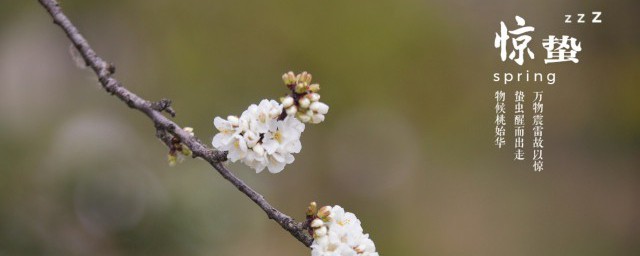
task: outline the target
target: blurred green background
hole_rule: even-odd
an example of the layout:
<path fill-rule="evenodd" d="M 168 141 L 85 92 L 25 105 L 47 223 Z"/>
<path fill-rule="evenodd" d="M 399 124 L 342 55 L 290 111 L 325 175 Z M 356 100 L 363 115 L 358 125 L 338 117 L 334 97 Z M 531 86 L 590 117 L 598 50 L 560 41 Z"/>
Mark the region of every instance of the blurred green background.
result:
<path fill-rule="evenodd" d="M 214 136 L 213 117 L 241 113 L 249 104 L 279 97 L 286 92 L 280 77 L 285 71 L 310 71 L 322 87 L 322 100 L 332 106 L 324 124 L 308 126 L 302 138 L 303 150 L 281 174 L 257 173 L 240 164 L 229 164 L 230 168 L 283 212 L 302 220 L 307 203 L 338 204 L 357 214 L 382 255 L 640 255 L 640 45 L 638 1 L 443 1 L 168 1 L 64 1 L 61 5 L 100 56 L 117 65 L 116 77 L 129 89 L 148 99 L 171 98 L 178 113 L 176 123 L 194 127 L 197 136 L 207 142 Z M 187 160 L 174 168 L 166 165 L 167 148 L 154 137 L 153 127 L 147 118 L 101 90 L 93 73 L 77 68 L 69 54 L 69 41 L 36 1 L 5 1 L 0 13 L 0 255 L 309 255 L 309 251 L 201 160 Z M 499 151 L 492 143 L 495 115 L 493 93 L 497 90 L 545 91 L 545 170 L 535 174 L 529 161 L 514 163 L 512 145 Z M 513 28 L 517 14 L 537 29 L 531 46 L 538 57 L 519 67 L 511 62 L 501 62 L 492 42 L 502 20 Z M 580 63 L 542 64 L 545 53 L 539 42 L 548 35 L 571 35 L 581 41 Z M 492 82 L 494 72 L 557 72 L 555 85 L 527 82 L 506 86 Z M 603 11 L 602 24 L 564 24 L 564 14 L 586 13 Z"/>

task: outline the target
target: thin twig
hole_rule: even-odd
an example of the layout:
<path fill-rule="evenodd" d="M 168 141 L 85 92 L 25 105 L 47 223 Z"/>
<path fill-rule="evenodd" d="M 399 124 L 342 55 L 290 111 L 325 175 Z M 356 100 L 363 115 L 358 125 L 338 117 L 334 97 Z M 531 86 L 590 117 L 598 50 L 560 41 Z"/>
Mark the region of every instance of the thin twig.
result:
<path fill-rule="evenodd" d="M 53 0 L 38 0 L 41 4 L 51 15 L 55 24 L 61 27 L 87 63 L 96 74 L 100 83 L 106 91 L 117 97 L 131 108 L 141 111 L 152 120 L 157 131 L 155 135 L 169 147 L 171 147 L 171 137 L 177 138 L 193 152 L 193 156 L 204 159 L 213 167 L 227 180 L 259 206 L 267 214 L 268 218 L 272 219 L 307 247 L 311 245 L 313 239 L 309 236 L 304 223 L 298 222 L 292 218 L 276 209 L 267 202 L 264 197 L 246 184 L 225 167 L 222 162 L 226 160 L 226 153 L 208 148 L 196 138 L 192 136 L 162 114 L 163 110 L 173 116 L 175 112 L 171 109 L 169 100 L 164 99 L 158 102 L 151 102 L 140 97 L 123 87 L 112 75 L 115 70 L 114 65 L 106 62 L 96 54 L 85 39 L 62 11 L 57 1 Z"/>

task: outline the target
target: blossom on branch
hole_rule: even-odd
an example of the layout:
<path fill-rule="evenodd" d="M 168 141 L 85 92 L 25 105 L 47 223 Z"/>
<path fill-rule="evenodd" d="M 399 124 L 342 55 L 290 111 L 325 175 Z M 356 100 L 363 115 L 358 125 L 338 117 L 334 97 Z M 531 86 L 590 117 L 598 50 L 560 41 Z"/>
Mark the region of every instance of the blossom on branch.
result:
<path fill-rule="evenodd" d="M 364 234 L 360 221 L 353 213 L 347 212 L 339 205 L 333 206 L 325 206 L 319 209 L 316 214 L 315 210 L 316 204 L 312 203 L 307 214 L 310 221 L 310 226 L 313 230 L 314 240 L 311 246 L 312 250 L 311 255 L 314 256 L 376 256 L 380 255 L 376 251 L 375 245 L 368 234 Z"/>
<path fill-rule="evenodd" d="M 325 120 L 324 115 L 328 114 L 329 106 L 324 103 L 320 102 L 320 95 L 318 92 L 320 88 L 319 84 L 311 84 L 312 76 L 306 72 L 296 75 L 292 72 L 288 72 L 282 77 L 286 86 L 290 89 L 291 93 L 280 99 L 287 115 L 294 116 L 304 123 L 310 123 L 317 124 Z"/>
<path fill-rule="evenodd" d="M 319 101 L 319 84 L 310 84 L 311 74 L 304 72 L 296 76 L 293 72 L 287 72 L 283 77 L 285 84 L 291 91 L 288 95 L 282 98 L 280 103 L 274 100 L 262 100 L 258 105 L 252 104 L 244 111 L 240 117 L 234 116 L 229 116 L 225 119 L 218 117 L 214 118 L 214 125 L 219 132 L 212 140 L 212 144 L 216 149 L 228 152 L 227 157 L 232 162 L 240 161 L 259 172 L 266 168 L 272 173 L 277 173 L 283 170 L 286 164 L 292 163 L 295 159 L 293 154 L 300 152 L 302 147 L 300 140 L 301 134 L 305 128 L 304 123 L 319 123 L 325 120 L 324 115 L 328 113 L 329 106 Z"/>
<path fill-rule="evenodd" d="M 283 170 L 285 165 L 293 162 L 294 158 L 292 154 L 300 152 L 301 148 L 300 137 L 305 125 L 294 118 L 288 117 L 283 120 L 278 119 L 282 111 L 282 106 L 275 101 L 266 99 L 261 101 L 259 105 L 252 104 L 240 117 L 230 116 L 225 120 L 219 117 L 214 118 L 214 125 L 219 131 L 212 140 L 212 145 L 219 150 L 228 151 L 227 158 L 233 162 L 240 161 L 259 172 L 266 168 L 272 173 L 277 173 Z"/>

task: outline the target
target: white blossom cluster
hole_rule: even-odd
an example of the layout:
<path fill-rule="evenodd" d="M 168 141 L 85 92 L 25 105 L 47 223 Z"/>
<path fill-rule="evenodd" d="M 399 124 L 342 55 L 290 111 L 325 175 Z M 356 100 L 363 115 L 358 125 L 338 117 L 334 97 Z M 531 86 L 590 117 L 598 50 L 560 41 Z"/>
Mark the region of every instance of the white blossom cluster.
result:
<path fill-rule="evenodd" d="M 314 256 L 376 256 L 380 255 L 376 251 L 375 245 L 368 235 L 363 233 L 363 229 L 360 221 L 353 213 L 347 212 L 341 207 L 337 205 L 335 206 L 325 206 L 318 211 L 317 216 L 311 223 L 314 234 L 314 240 L 311 246 L 312 250 L 311 255 Z"/>
<path fill-rule="evenodd" d="M 239 116 L 230 116 L 225 119 L 218 117 L 214 118 L 214 125 L 219 132 L 212 140 L 212 144 L 216 149 L 228 152 L 227 158 L 233 162 L 240 161 L 259 172 L 266 168 L 272 173 L 277 173 L 283 170 L 286 164 L 292 163 L 295 159 L 293 154 L 300 152 L 301 146 L 300 137 L 305 128 L 305 123 L 319 123 L 323 121 L 329 109 L 328 105 L 319 101 L 320 97 L 318 93 L 320 88 L 318 84 L 310 84 L 312 75 L 306 72 L 296 75 L 292 72 L 283 74 L 283 80 L 290 93 L 280 99 L 281 104 L 274 100 L 263 100 L 257 105 L 253 104 Z"/>
<path fill-rule="evenodd" d="M 306 126 L 294 117 L 288 116 L 283 120 L 278 120 L 283 108 L 277 101 L 264 99 L 257 105 L 253 104 L 239 116 L 229 116 L 226 120 L 219 117 L 214 118 L 214 125 L 220 132 L 214 136 L 212 143 L 215 148 L 228 152 L 227 158 L 233 162 L 240 161 L 259 172 L 266 168 L 272 173 L 277 173 L 283 170 L 284 166 L 294 161 L 293 153 L 299 153 L 301 149 L 300 136 Z"/>

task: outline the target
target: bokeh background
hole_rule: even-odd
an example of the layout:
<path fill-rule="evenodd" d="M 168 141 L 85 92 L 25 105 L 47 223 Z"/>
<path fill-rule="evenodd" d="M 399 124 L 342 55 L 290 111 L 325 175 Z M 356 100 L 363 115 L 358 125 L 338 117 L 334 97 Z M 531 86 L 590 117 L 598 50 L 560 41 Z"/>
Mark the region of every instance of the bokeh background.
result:
<path fill-rule="evenodd" d="M 257 173 L 240 164 L 229 164 L 230 168 L 283 212 L 302 220 L 307 203 L 338 204 L 357 214 L 383 255 L 640 255 L 640 43 L 638 1 L 443 1 L 194 1 L 96 1 L 64 0 L 63 9 L 102 57 L 117 65 L 116 77 L 127 87 L 146 99 L 172 98 L 179 124 L 194 127 L 197 136 L 207 142 L 214 136 L 213 117 L 241 113 L 248 105 L 286 93 L 280 77 L 285 71 L 309 71 L 322 86 L 322 99 L 332 107 L 324 124 L 307 126 L 302 138 L 303 150 L 281 174 Z M 93 73 L 77 67 L 69 53 L 69 41 L 36 1 L 4 1 L 0 13 L 0 255 L 308 255 L 310 251 L 277 226 L 261 210 L 202 161 L 188 159 L 174 168 L 166 165 L 167 148 L 155 138 L 152 124 L 141 114 L 131 110 L 100 88 Z M 493 93 L 497 90 L 545 91 L 544 172 L 534 173 L 530 161 L 514 163 L 512 146 L 499 150 L 492 144 L 495 115 Z M 492 42 L 502 20 L 512 27 L 518 14 L 536 29 L 531 47 L 538 57 L 521 67 L 500 60 Z M 544 36 L 571 34 L 583 42 L 578 64 L 543 64 L 544 51 L 539 42 Z M 505 86 L 492 82 L 494 72 L 523 72 L 556 72 L 556 85 L 526 82 Z M 564 24 L 564 15 L 602 11 L 602 24 Z"/>

